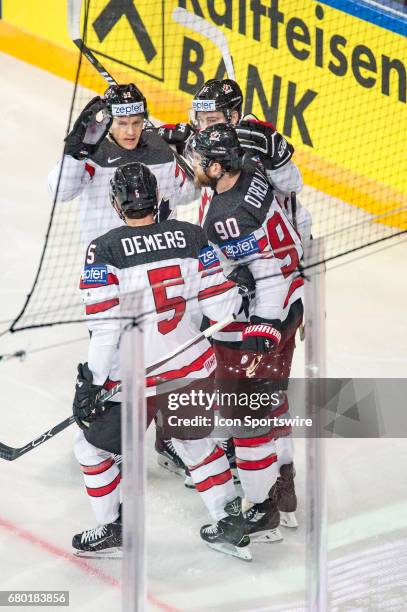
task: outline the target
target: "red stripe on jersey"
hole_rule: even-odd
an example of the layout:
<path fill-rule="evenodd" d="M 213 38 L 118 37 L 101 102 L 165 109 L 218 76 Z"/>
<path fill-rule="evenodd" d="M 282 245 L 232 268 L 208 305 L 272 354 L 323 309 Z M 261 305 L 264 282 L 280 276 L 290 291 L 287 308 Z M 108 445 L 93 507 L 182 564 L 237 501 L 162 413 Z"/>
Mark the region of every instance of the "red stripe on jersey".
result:
<path fill-rule="evenodd" d="M 189 470 L 192 471 L 197 469 L 198 468 L 208 464 L 212 462 L 225 455 L 224 451 L 221 447 L 216 447 L 212 453 L 204 460 L 200 463 L 194 466 L 189 466 Z"/>
<path fill-rule="evenodd" d="M 266 236 L 262 236 L 257 242 L 259 247 L 259 252 L 262 252 L 266 250 L 268 246 L 269 246 L 267 237 Z"/>
<path fill-rule="evenodd" d="M 107 485 L 95 488 L 87 487 L 86 488 L 88 495 L 95 497 L 101 497 L 105 496 L 109 494 L 114 491 L 120 482 L 121 478 L 119 473 L 112 482 Z"/>
<path fill-rule="evenodd" d="M 175 177 L 177 178 L 181 172 L 182 180 L 180 185 L 181 187 L 184 185 L 186 178 L 186 172 L 180 167 L 178 163 L 176 163 L 175 172 Z"/>
<path fill-rule="evenodd" d="M 163 128 L 174 129 L 176 126 L 176 124 L 163 124 L 159 126 L 159 128 Z"/>
<path fill-rule="evenodd" d="M 97 314 L 95 313 L 103 312 L 110 309 L 119 304 L 119 299 L 117 298 L 113 298 L 115 299 L 108 300 L 94 304 L 88 305 L 86 307 L 86 315 Z"/>
<path fill-rule="evenodd" d="M 119 281 L 116 275 L 109 273 L 107 278 L 107 282 L 103 283 L 97 283 L 87 284 L 83 282 L 83 281 L 81 277 L 79 288 L 82 289 L 98 288 L 103 286 L 112 285 L 119 285 Z"/>
<path fill-rule="evenodd" d="M 253 123 L 259 124 L 270 128 L 274 131 L 276 131 L 276 128 L 274 124 L 270 122 L 262 121 L 263 120 L 254 119 L 251 118 L 246 120 L 246 121 Z"/>
<path fill-rule="evenodd" d="M 92 466 L 88 466 L 82 465 L 80 466 L 83 473 L 89 475 L 93 475 L 100 474 L 106 471 L 115 463 L 113 459 L 109 458 L 96 465 Z"/>
<path fill-rule="evenodd" d="M 232 474 L 230 468 L 229 468 L 224 472 L 215 476 L 211 476 L 199 483 L 195 483 L 196 489 L 200 492 L 204 492 L 212 488 L 212 487 L 221 485 L 227 482 L 232 479 Z"/>
<path fill-rule="evenodd" d="M 236 457 L 236 464 L 239 469 L 248 470 L 260 470 L 265 469 L 277 461 L 277 455 L 274 453 L 260 460 L 242 460 Z"/>
<path fill-rule="evenodd" d="M 219 331 L 226 332 L 230 332 L 243 331 L 246 327 L 248 324 L 248 322 L 232 322 L 226 326 Z M 211 325 L 212 325 L 218 322 L 217 321 L 211 320 L 210 321 Z"/>
<path fill-rule="evenodd" d="M 198 300 L 201 300 L 216 296 L 221 294 L 236 286 L 235 282 L 230 281 L 226 281 L 218 285 L 201 290 L 198 294 Z"/>
<path fill-rule="evenodd" d="M 266 443 L 270 442 L 273 438 L 272 432 L 266 435 L 258 437 L 248 438 L 233 438 L 235 446 L 240 447 L 250 447 L 259 446 Z"/>
<path fill-rule="evenodd" d="M 212 357 L 215 359 L 214 354 L 212 347 L 209 347 L 201 356 L 196 359 L 190 364 L 177 369 L 165 372 L 152 376 L 146 378 L 146 386 L 149 387 L 154 386 L 162 382 L 162 379 L 169 380 L 173 379 L 182 378 L 193 372 L 198 371 L 203 368 L 206 361 Z"/>
<path fill-rule="evenodd" d="M 119 382 L 120 384 L 120 380 L 114 381 L 109 378 L 108 379 L 103 386 L 104 389 L 109 390 L 116 386 Z"/>
<path fill-rule="evenodd" d="M 95 173 L 95 168 L 91 165 L 89 163 L 85 163 L 85 169 L 88 173 L 92 179 Z"/>
<path fill-rule="evenodd" d="M 299 277 L 295 279 L 294 280 L 291 284 L 284 302 L 283 307 L 284 308 L 288 305 L 289 301 L 289 300 L 291 296 L 297 288 L 304 285 L 304 281 L 302 277 Z"/>
<path fill-rule="evenodd" d="M 202 221 L 204 216 L 204 212 L 207 206 L 210 202 L 212 198 L 212 194 L 208 193 L 205 187 L 201 192 L 201 200 L 199 210 L 199 224 L 202 225 Z"/>

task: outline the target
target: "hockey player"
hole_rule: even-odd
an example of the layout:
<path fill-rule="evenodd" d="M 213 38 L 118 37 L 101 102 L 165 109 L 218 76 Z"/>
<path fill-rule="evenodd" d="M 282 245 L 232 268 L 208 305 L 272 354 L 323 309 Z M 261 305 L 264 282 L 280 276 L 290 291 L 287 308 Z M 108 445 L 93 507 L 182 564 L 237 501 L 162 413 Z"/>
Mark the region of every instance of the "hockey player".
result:
<path fill-rule="evenodd" d="M 117 169 L 111 183 L 111 200 L 113 207 L 125 224 L 92 241 L 88 248 L 81 283 L 91 337 L 87 364 L 79 364 L 73 410 L 80 429 L 75 446 L 75 453 L 83 472 L 86 486 L 99 526 L 76 535 L 73 539 L 73 547 L 79 556 L 117 556 L 121 554 L 120 475 L 115 460 L 115 453 L 120 453 L 120 411 L 117 401 L 101 407 L 97 400 L 102 388 L 121 375 L 112 371 L 113 358 L 120 333 L 121 300 L 124 293 L 142 296 L 142 303 L 134 313 L 141 321 L 145 343 L 145 360 L 148 367 L 200 332 L 195 322 L 198 309 L 210 318 L 228 316 L 233 312 L 237 295 L 237 286 L 226 279 L 219 269 L 207 275 L 202 264 L 209 249 L 203 229 L 188 223 L 172 220 L 154 223 L 154 214 L 158 203 L 156 179 L 147 166 L 136 162 Z M 224 452 L 212 439 L 198 435 L 191 439 L 181 432 L 171 440 L 177 451 L 190 470 L 195 485 L 216 524 L 202 526 L 201 537 L 212 546 L 246 559 L 251 559 L 240 497 L 236 496 L 228 461 Z M 205 338 L 158 368 L 146 380 L 147 405 L 150 410 L 160 396 L 158 381 L 180 379 L 187 385 L 194 379 L 207 379 L 215 369 L 216 362 L 211 344 Z M 153 416 L 149 409 L 148 421 Z"/>
<path fill-rule="evenodd" d="M 109 87 L 102 98 L 96 97 L 87 104 L 79 116 L 66 139 L 63 160 L 56 165 L 49 175 L 49 188 L 53 196 L 57 194 L 58 200 L 63 202 L 70 201 L 79 196 L 80 216 L 82 238 L 85 248 L 95 235 L 100 235 L 123 224 L 108 204 L 109 192 L 109 182 L 118 166 L 135 161 L 139 161 L 149 166 L 157 178 L 159 190 L 159 218 L 167 218 L 174 205 L 192 201 L 196 196 L 192 183 L 178 164 L 171 149 L 157 133 L 155 129 L 144 129 L 148 115 L 147 102 L 143 94 L 133 83 L 125 85 L 114 85 Z"/>
<path fill-rule="evenodd" d="M 162 126 L 159 131 L 165 139 L 179 150 L 183 141 L 186 154 L 189 158 L 194 133 L 217 124 L 235 125 L 240 143 L 245 152 L 245 163 L 249 165 L 257 164 L 273 187 L 275 198 L 283 209 L 285 214 L 298 230 L 303 240 L 309 240 L 311 232 L 311 216 L 296 197 L 292 202 L 291 192 L 300 192 L 302 185 L 301 175 L 293 160 L 294 147 L 269 123 L 259 121 L 252 117 L 242 118 L 243 94 L 238 84 L 230 79 L 219 80 L 211 79 L 197 92 L 192 102 L 193 124 L 179 124 L 175 126 Z M 290 437 L 286 436 L 279 458 L 280 475 L 277 483 L 273 490 L 273 497 L 277 499 L 281 514 L 282 524 L 293 527 L 297 525 L 295 516 L 296 500 L 294 485 L 294 474 L 293 451 Z M 236 347 L 241 339 L 241 330 L 244 326 L 244 314 L 242 311 L 238 320 L 216 335 L 218 350 Z M 198 222 L 203 225 L 213 193 L 211 183 L 201 184 L 201 198 L 198 214 Z M 236 369 L 230 364 L 225 364 L 225 375 L 237 374 Z M 294 344 L 294 336 L 289 341 Z"/>
<path fill-rule="evenodd" d="M 215 246 L 221 264 L 227 276 L 252 289 L 254 296 L 249 305 L 249 326 L 245 316 L 214 336 L 218 364 L 217 377 L 222 378 L 238 378 L 242 376 L 259 383 L 259 387 L 265 387 L 274 376 L 281 380 L 280 405 L 271 413 L 276 417 L 283 415 L 288 409 L 288 402 L 284 389 L 289 376 L 295 343 L 295 333 L 303 318 L 302 294 L 303 280 L 299 273 L 299 263 L 302 256 L 302 246 L 298 235 L 280 207 L 264 174 L 255 166 L 243 166 L 243 151 L 235 130 L 229 125 L 217 124 L 198 133 L 193 139 L 195 176 L 197 184 L 210 187 L 215 191 L 204 218 L 204 226 L 210 242 Z M 264 510 L 263 501 L 274 517 L 276 503 L 280 511 L 283 525 L 293 527 L 297 525 L 295 517 L 296 501 L 294 482 L 293 450 L 291 437 L 274 430 L 269 433 L 271 437 L 280 435 L 277 441 L 280 475 L 271 492 L 272 503 L 265 495 L 263 499 L 246 497 L 254 506 L 254 516 Z M 244 489 L 256 475 L 255 471 L 238 471 Z M 244 459 L 240 441 L 235 439 L 236 456 L 238 469 Z M 269 522 L 270 530 L 278 524 L 278 517 Z M 256 448 L 261 455 L 261 444 Z"/>
<path fill-rule="evenodd" d="M 235 126 L 241 144 L 248 158 L 260 165 L 274 189 L 275 197 L 287 216 L 297 228 L 303 240 L 309 239 L 311 230 L 311 216 L 296 198 L 294 211 L 291 202 L 291 192 L 300 193 L 303 184 L 300 172 L 293 160 L 294 148 L 276 129 L 272 123 L 256 120 L 253 115 L 242 118 L 243 95 L 239 85 L 231 79 L 218 80 L 211 79 L 196 93 L 192 102 L 193 126 L 186 124 L 161 126 L 159 132 L 170 143 L 175 145 L 180 151 L 180 143 L 184 141 L 187 153 L 195 129 L 201 130 L 219 123 L 225 123 Z M 199 212 L 199 222 L 202 223 L 209 202 L 212 196 L 211 186 L 205 186 L 202 190 Z"/>
<path fill-rule="evenodd" d="M 53 196 L 58 191 L 58 200 L 64 202 L 79 197 L 80 230 L 84 248 L 88 245 L 91 239 L 123 224 L 109 204 L 109 182 L 118 166 L 134 161 L 141 161 L 149 166 L 157 178 L 159 190 L 158 216 L 162 219 L 167 218 L 175 204 L 191 201 L 196 197 L 194 187 L 176 161 L 171 149 L 153 129 L 146 130 L 145 125 L 148 115 L 147 102 L 143 94 L 133 83 L 126 85 L 114 85 L 109 87 L 102 98 L 96 96 L 81 112 L 66 140 L 63 159 L 52 171 L 49 177 L 49 187 Z M 175 473 L 184 474 L 184 466 L 170 444 L 157 435 L 156 444 L 159 464 Z"/>

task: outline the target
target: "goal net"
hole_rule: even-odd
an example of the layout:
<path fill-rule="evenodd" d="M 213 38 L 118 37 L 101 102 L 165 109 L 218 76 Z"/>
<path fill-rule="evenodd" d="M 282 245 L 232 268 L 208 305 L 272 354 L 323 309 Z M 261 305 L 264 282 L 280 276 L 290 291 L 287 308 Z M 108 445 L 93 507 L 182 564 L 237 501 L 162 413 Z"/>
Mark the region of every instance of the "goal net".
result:
<path fill-rule="evenodd" d="M 244 96 L 243 112 L 273 123 L 295 148 L 293 160 L 301 170 L 305 186 L 296 198 L 312 214 L 312 236 L 325 238 L 325 255 L 327 262 L 392 237 L 398 237 L 406 230 L 405 177 L 401 123 L 406 101 L 406 79 L 404 38 L 396 32 L 341 12 L 324 4 L 305 2 L 301 8 L 292 0 L 273 3 L 268 8 L 260 2 L 146 1 L 69 0 L 71 37 L 82 40 L 91 53 L 93 60 L 80 52 L 68 131 L 84 106 L 96 95 L 102 95 L 113 78 L 118 83 L 135 83 L 146 96 L 151 121 L 155 124 L 188 121 L 193 95 L 208 78 L 234 76 L 242 88 Z M 13 331 L 32 327 L 83 320 L 84 315 L 77 290 L 87 244 L 102 227 L 119 225 L 106 196 L 106 186 L 113 171 L 108 157 L 105 168 L 95 165 L 91 159 L 76 163 L 75 170 L 64 158 L 52 171 L 50 181 L 54 202 L 43 252 L 34 284 L 26 303 L 12 326 Z M 178 218 L 196 222 L 198 202 L 193 200 L 187 205 L 179 206 Z"/>

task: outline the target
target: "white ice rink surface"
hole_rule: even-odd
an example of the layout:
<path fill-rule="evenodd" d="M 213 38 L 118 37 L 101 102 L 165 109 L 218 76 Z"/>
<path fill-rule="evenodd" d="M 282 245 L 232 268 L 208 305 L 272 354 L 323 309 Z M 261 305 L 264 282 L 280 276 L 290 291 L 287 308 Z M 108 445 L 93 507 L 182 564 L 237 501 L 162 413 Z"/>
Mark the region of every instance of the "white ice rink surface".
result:
<path fill-rule="evenodd" d="M 219 611 L 279 611 L 304 609 L 305 566 L 304 561 L 304 441 L 296 441 L 299 530 L 284 533 L 283 543 L 253 546 L 254 560 L 250 565 L 214 552 L 201 543 L 198 529 L 208 518 L 197 494 L 184 488 L 180 479 L 157 468 L 151 431 L 147 441 L 148 489 L 148 610 Z M 72 449 L 74 427 L 13 463 L 0 461 L 0 590 L 70 590 L 70 611 L 97 612 L 120 612 L 121 566 L 118 560 L 78 560 L 71 555 L 71 535 L 95 525 Z M 330 611 L 407 610 L 407 447 L 405 439 L 331 439 L 326 444 L 328 480 Z M 51 205 L 46 189 L 46 176 L 60 154 L 72 92 L 72 84 L 4 55 L 0 55 L 0 85 L 2 90 L 0 124 L 2 283 L 0 291 L 2 329 L 19 308 L 31 286 L 42 248 Z M 327 272 L 327 324 L 328 376 L 405 378 L 407 362 L 406 273 L 407 246 L 405 242 Z M 1 441 L 19 447 L 70 414 L 77 362 L 86 360 L 87 331 L 79 325 L 17 333 L 0 338 L 0 355 L 22 349 L 29 351 L 25 361 L 12 360 L 0 362 L 1 398 Z M 332 203 L 328 197 L 307 188 L 302 198 L 306 202 Z M 300 344 L 295 357 L 294 376 L 303 375 L 303 348 Z M 44 346 L 79 339 L 80 341 L 39 352 L 29 352 Z"/>

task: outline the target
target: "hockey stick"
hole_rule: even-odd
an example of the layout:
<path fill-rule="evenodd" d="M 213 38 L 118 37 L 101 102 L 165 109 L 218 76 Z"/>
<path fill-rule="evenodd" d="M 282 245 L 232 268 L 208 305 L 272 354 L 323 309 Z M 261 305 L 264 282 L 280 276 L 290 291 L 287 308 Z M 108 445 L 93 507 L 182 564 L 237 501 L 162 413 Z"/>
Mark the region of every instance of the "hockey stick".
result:
<path fill-rule="evenodd" d="M 295 230 L 298 231 L 297 222 L 297 211 L 296 192 L 292 191 L 290 196 L 291 210 L 293 225 Z"/>
<path fill-rule="evenodd" d="M 89 48 L 85 44 L 81 37 L 80 28 L 80 19 L 82 3 L 82 0 L 68 0 L 68 31 L 71 39 L 80 51 L 110 85 L 116 85 L 117 83 L 109 73 L 105 69 Z"/>
<path fill-rule="evenodd" d="M 13 461 L 47 441 L 71 425 L 76 420 L 72 415 L 22 447 L 14 448 L 0 442 L 0 458 L 9 461 Z M 205 331 L 197 335 L 167 355 L 161 360 L 151 365 L 146 368 L 146 374 L 149 374 L 186 350 L 198 343 L 202 340 L 209 337 L 215 332 L 220 330 L 234 320 L 234 316 L 232 315 L 206 329 Z M 104 403 L 122 390 L 122 383 L 120 382 L 111 389 L 101 395 L 98 401 Z M 161 379 L 163 383 L 166 380 Z"/>
<path fill-rule="evenodd" d="M 202 18 L 180 7 L 176 7 L 173 11 L 172 16 L 173 20 L 180 25 L 208 38 L 219 50 L 222 56 L 229 79 L 235 80 L 233 61 L 229 49 L 227 39 L 223 32 L 219 30 L 216 26 L 210 24 Z"/>
<path fill-rule="evenodd" d="M 80 23 L 81 9 L 83 0 L 68 0 L 68 28 L 69 36 L 80 51 L 106 81 L 110 85 L 117 85 L 117 82 L 103 66 L 90 49 L 86 45 L 84 41 L 81 37 L 80 28 Z M 186 173 L 189 178 L 193 180 L 194 178 L 194 173 L 192 168 L 185 158 L 172 149 L 171 150 L 174 156 L 180 166 Z M 149 127 L 156 129 L 160 129 L 158 128 L 148 119 L 147 120 Z"/>

